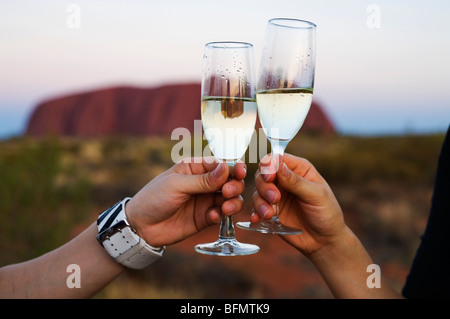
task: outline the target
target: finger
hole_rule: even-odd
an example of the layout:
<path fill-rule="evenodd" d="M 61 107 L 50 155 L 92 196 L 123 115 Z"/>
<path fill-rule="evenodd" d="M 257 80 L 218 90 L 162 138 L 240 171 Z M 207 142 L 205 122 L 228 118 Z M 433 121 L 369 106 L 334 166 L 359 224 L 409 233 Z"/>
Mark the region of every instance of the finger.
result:
<path fill-rule="evenodd" d="M 218 166 L 219 162 L 216 158 L 212 156 L 202 157 L 186 158 L 176 165 L 177 171 L 183 174 L 188 175 L 197 175 L 212 171 Z"/>
<path fill-rule="evenodd" d="M 274 213 L 272 205 L 269 203 L 263 198 L 260 195 L 257 191 L 255 191 L 252 196 L 253 208 L 254 206 L 255 213 L 257 213 L 261 219 L 269 219 L 273 217 L 273 213 Z"/>
<path fill-rule="evenodd" d="M 253 208 L 250 218 L 250 222 L 252 223 L 256 223 L 260 221 L 261 220 L 260 216 L 256 213 L 254 209 Z"/>
<path fill-rule="evenodd" d="M 206 214 L 206 221 L 207 225 L 217 224 L 220 223 L 222 214 L 221 215 L 221 211 L 219 207 L 213 207 L 209 209 Z"/>
<path fill-rule="evenodd" d="M 300 198 L 307 198 L 315 195 L 317 191 L 314 187 L 314 183 L 292 171 L 287 165 L 283 163 L 282 167 L 277 174 L 277 180 L 280 186 L 284 189 Z"/>
<path fill-rule="evenodd" d="M 229 216 L 239 213 L 242 210 L 243 206 L 243 200 L 242 196 L 239 196 L 228 200 L 223 203 L 221 207 L 222 209 L 222 213 Z"/>
<path fill-rule="evenodd" d="M 260 170 L 263 177 L 266 181 L 272 181 L 276 178 L 276 174 L 282 162 L 282 157 L 281 155 L 273 156 L 272 154 L 268 154 L 260 161 L 259 166 L 259 170 Z"/>
<path fill-rule="evenodd" d="M 245 186 L 244 180 L 237 180 L 233 179 L 224 184 L 222 188 L 222 195 L 226 198 L 230 198 L 238 196 L 244 192 Z"/>
<path fill-rule="evenodd" d="M 194 175 L 180 175 L 178 183 L 182 188 L 184 193 L 191 194 L 197 194 L 214 192 L 220 190 L 223 185 L 227 180 L 229 172 L 228 167 L 226 163 L 221 163 L 212 170 L 206 173 Z"/>
<path fill-rule="evenodd" d="M 258 164 L 258 168 L 261 173 L 261 174 L 265 181 L 273 181 L 276 177 L 276 171 L 274 167 L 272 165 L 273 163 L 271 154 L 268 154 L 262 158 Z"/>
<path fill-rule="evenodd" d="M 246 164 L 242 162 L 237 162 L 239 163 L 236 163 L 233 169 L 233 175 L 232 173 L 233 178 L 239 180 L 243 180 L 246 176 L 247 172 L 247 168 Z"/>
<path fill-rule="evenodd" d="M 281 196 L 281 194 L 279 190 L 276 186 L 276 185 L 271 182 L 266 182 L 263 176 L 260 172 L 259 170 L 258 170 L 255 175 L 255 185 L 256 189 L 260 195 L 261 196 L 267 201 L 272 204 L 276 203 L 280 200 Z"/>
<path fill-rule="evenodd" d="M 315 168 L 308 160 L 286 153 L 285 153 L 283 157 L 283 161 L 287 166 L 291 170 L 300 176 L 307 178 L 309 180 L 314 181 L 325 182 L 325 181 Z"/>

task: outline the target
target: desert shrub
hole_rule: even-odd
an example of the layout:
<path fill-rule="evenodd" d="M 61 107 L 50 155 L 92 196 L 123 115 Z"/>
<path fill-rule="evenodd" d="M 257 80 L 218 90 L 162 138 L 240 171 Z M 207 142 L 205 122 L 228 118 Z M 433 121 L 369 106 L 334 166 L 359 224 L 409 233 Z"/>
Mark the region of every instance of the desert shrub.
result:
<path fill-rule="evenodd" d="M 25 139 L 9 143 L 0 143 L 0 251 L 0 265 L 35 257 L 61 244 L 70 238 L 71 232 L 74 226 L 85 218 L 89 200 L 90 184 L 88 180 L 75 175 L 77 171 L 62 167 L 60 160 L 62 148 L 59 142 L 55 139 L 48 138 L 41 140 L 31 140 Z"/>
<path fill-rule="evenodd" d="M 333 184 L 352 183 L 357 184 L 375 181 L 409 183 L 432 185 L 440 149 L 444 137 L 442 134 L 426 136 L 399 136 L 377 137 L 329 136 L 316 137 L 298 136 L 288 147 L 287 151 L 310 160 L 324 177 Z"/>

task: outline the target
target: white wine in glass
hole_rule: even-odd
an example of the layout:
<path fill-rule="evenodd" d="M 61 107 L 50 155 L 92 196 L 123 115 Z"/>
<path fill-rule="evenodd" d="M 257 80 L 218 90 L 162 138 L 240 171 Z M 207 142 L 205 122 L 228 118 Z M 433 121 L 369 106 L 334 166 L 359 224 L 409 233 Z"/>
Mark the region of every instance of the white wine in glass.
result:
<path fill-rule="evenodd" d="M 315 35 L 316 27 L 313 23 L 302 20 L 282 18 L 269 19 L 266 33 L 257 88 L 257 105 L 260 121 L 266 135 L 271 144 L 272 152 L 272 159 L 276 161 L 277 170 L 286 147 L 291 140 L 298 132 L 302 126 L 311 106 L 314 82 L 315 64 Z M 286 226 L 280 223 L 278 205 L 274 205 L 274 217 L 270 220 L 262 220 L 258 223 L 244 222 L 236 223 L 240 228 L 262 232 L 288 235 L 301 234 L 301 230 Z"/>
<path fill-rule="evenodd" d="M 212 42 L 206 44 L 203 59 L 203 67 L 201 113 L 204 133 L 209 143 L 210 148 L 216 159 L 229 165 L 231 172 L 233 166 L 243 157 L 250 142 L 254 131 L 257 113 L 255 95 L 256 89 L 254 72 L 253 51 L 253 45 L 245 42 Z M 236 240 L 232 217 L 223 214 L 220 226 L 218 241 L 196 245 L 195 250 L 199 253 L 222 256 L 235 256 L 252 254 L 259 252 L 259 247 L 252 244 L 241 243 Z"/>

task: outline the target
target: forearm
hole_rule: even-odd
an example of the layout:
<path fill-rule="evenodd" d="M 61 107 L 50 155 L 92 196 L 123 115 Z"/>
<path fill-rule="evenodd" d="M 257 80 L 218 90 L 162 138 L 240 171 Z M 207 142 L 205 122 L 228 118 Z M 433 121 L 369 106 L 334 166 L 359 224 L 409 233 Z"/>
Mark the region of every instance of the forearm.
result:
<path fill-rule="evenodd" d="M 91 297 L 105 286 L 124 270 L 123 266 L 115 262 L 99 244 L 96 239 L 97 231 L 96 223 L 93 223 L 82 233 L 66 244 L 44 255 L 29 261 L 0 268 L 0 297 L 5 298 L 87 298 Z M 78 276 L 80 288 L 75 287 L 70 288 L 73 276 Z M 74 264 L 80 268 L 75 270 L 67 267 Z"/>
<path fill-rule="evenodd" d="M 347 228 L 344 237 L 340 240 L 323 248 L 310 257 L 310 259 L 319 271 L 333 294 L 337 298 L 353 298 L 362 299 L 367 298 L 371 299 L 380 298 L 401 298 L 401 295 L 396 292 L 388 285 L 380 274 L 381 287 L 369 287 L 367 280 L 371 273 L 367 271 L 367 267 L 373 263 L 371 258 L 357 237 Z"/>

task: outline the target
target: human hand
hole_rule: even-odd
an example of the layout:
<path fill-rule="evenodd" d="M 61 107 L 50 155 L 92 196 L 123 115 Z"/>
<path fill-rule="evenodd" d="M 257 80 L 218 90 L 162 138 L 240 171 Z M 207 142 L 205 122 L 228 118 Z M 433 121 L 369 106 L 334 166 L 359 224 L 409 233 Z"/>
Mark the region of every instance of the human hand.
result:
<path fill-rule="evenodd" d="M 230 216 L 237 213 L 243 208 L 243 200 L 241 195 L 244 189 L 244 179 L 246 175 L 246 167 L 244 163 L 237 163 L 233 170 L 233 179 L 227 181 L 229 176 L 229 166 L 224 163 L 217 163 L 213 157 L 207 157 L 198 162 L 198 158 L 185 160 L 174 165 L 169 169 L 152 180 L 133 197 L 126 206 L 126 212 L 130 225 L 134 227 L 139 235 L 149 244 L 157 247 L 175 243 L 213 224 L 220 222 L 222 213 Z"/>
<path fill-rule="evenodd" d="M 299 235 L 286 235 L 281 237 L 286 241 L 308 256 L 335 241 L 346 232 L 347 228 L 344 222 L 342 211 L 331 189 L 325 180 L 308 160 L 288 154 L 284 154 L 279 170 L 272 169 L 276 163 L 269 154 L 261 161 L 255 177 L 256 190 L 253 195 L 253 202 L 256 212 L 251 217 L 251 222 L 258 222 L 261 218 L 270 219 L 274 213 L 272 204 L 279 203 L 279 219 L 284 225 L 302 229 L 303 233 Z M 276 178 L 278 186 L 273 182 Z"/>

